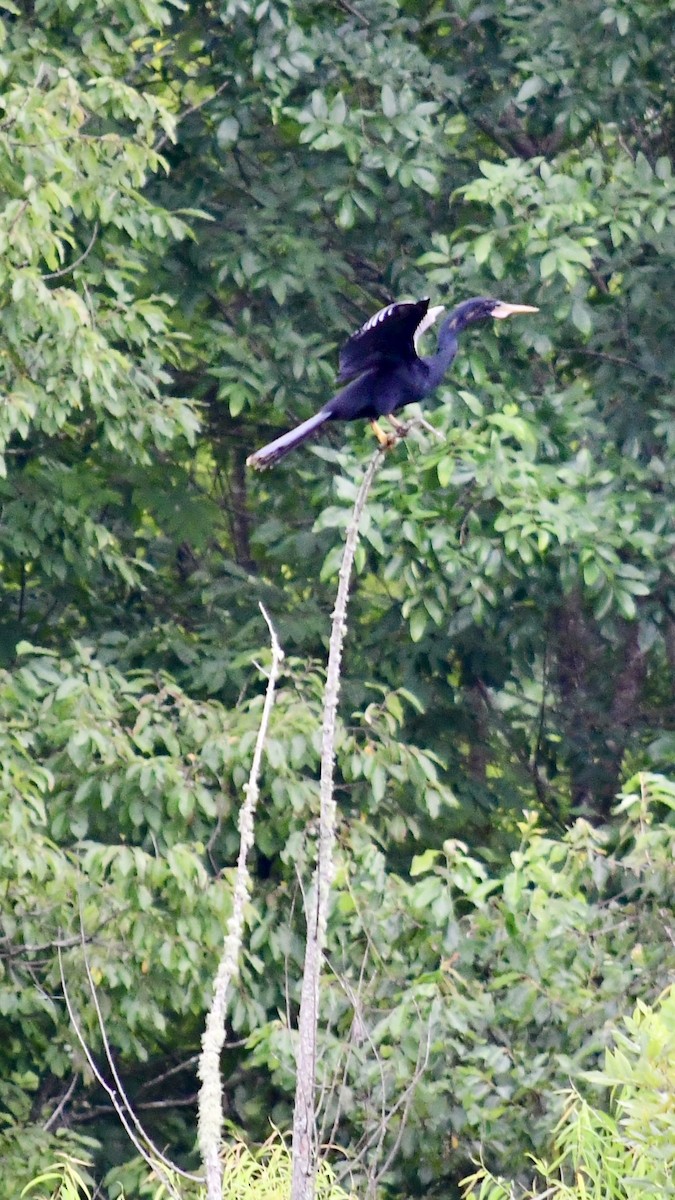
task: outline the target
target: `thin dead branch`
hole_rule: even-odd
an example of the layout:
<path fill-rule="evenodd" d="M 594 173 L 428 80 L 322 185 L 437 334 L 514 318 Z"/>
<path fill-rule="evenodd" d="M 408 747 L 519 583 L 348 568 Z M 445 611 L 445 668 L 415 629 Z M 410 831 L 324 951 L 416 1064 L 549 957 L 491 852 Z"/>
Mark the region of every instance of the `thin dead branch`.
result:
<path fill-rule="evenodd" d="M 154 1144 L 137 1117 L 127 1096 L 113 1058 L 97 993 L 86 952 L 84 940 L 84 930 L 81 923 L 83 959 L 89 988 L 97 1018 L 106 1060 L 114 1083 L 117 1089 L 117 1093 L 109 1092 L 119 1116 L 119 1106 L 124 1109 L 139 1139 L 146 1147 L 145 1159 L 156 1171 L 158 1162 L 170 1171 L 188 1179 L 199 1182 L 199 1176 L 184 1171 L 164 1155 L 162 1151 Z"/>
<path fill-rule="evenodd" d="M 370 1183 L 369 1191 L 372 1196 L 376 1195 L 378 1186 L 385 1176 L 399 1149 L 402 1138 L 406 1128 L 411 1106 L 417 1086 L 427 1069 L 431 1046 L 432 1014 L 430 1013 L 427 1029 L 427 1036 L 423 1051 L 421 1046 L 419 1051 L 416 1066 L 412 1079 L 394 1106 L 388 1111 L 386 1123 L 382 1124 L 379 1135 L 377 1147 L 376 1158 L 381 1150 L 389 1123 L 398 1110 L 402 1110 L 397 1135 L 384 1162 Z"/>
<path fill-rule="evenodd" d="M 194 1054 L 184 1061 L 179 1063 L 156 1076 L 144 1082 L 138 1089 L 139 1094 L 149 1090 L 159 1085 L 175 1075 L 191 1068 L 199 1061 L 199 1054 Z M 246 1041 L 242 1040 L 239 1044 L 244 1045 Z"/>
<path fill-rule="evenodd" d="M 375 475 L 384 458 L 385 451 L 380 447 L 371 458 L 356 499 L 346 537 L 332 622 L 324 700 L 321 757 L 319 841 L 313 885 L 307 910 L 307 933 L 299 1018 L 292 1147 L 293 1163 L 291 1200 L 311 1200 L 314 1194 L 317 1162 L 317 1143 L 315 1106 L 317 1033 L 319 1006 L 319 984 L 324 951 L 330 893 L 334 870 L 334 852 L 336 817 L 334 790 L 335 736 L 340 683 L 340 670 L 351 574 L 363 510 Z"/>
<path fill-rule="evenodd" d="M 219 1155 L 222 1126 L 222 1085 L 220 1077 L 220 1055 L 225 1039 L 225 1015 L 229 986 L 237 970 L 243 930 L 245 906 L 249 887 L 247 857 L 253 842 L 254 816 L 258 793 L 258 781 L 263 750 L 274 698 L 274 692 L 283 654 L 268 616 L 261 604 L 261 610 L 270 631 L 272 647 L 272 662 L 250 774 L 240 815 L 240 849 L 236 872 L 232 912 L 228 925 L 223 954 L 216 977 L 213 1002 L 207 1020 L 199 1063 L 199 1074 L 202 1084 L 199 1096 L 199 1142 L 205 1168 L 208 1200 L 220 1200 L 222 1188 L 222 1172 Z M 72 1026 L 92 1073 L 108 1096 L 132 1144 L 162 1182 L 169 1195 L 178 1200 L 179 1196 L 170 1179 L 173 1173 L 202 1184 L 202 1177 L 183 1171 L 163 1155 L 147 1135 L 131 1106 L 113 1060 L 95 987 L 84 948 L 84 930 L 81 937 L 86 973 L 108 1064 L 115 1087 L 111 1086 L 97 1065 L 81 1031 L 66 985 L 61 948 L 57 945 L 63 992 Z"/>
<path fill-rule="evenodd" d="M 75 1090 L 78 1079 L 78 1075 L 74 1074 L 69 1083 L 61 1098 L 53 1111 L 43 1124 L 42 1128 L 46 1132 L 53 1128 L 57 1123 L 61 1115 L 71 1098 Z"/>
<path fill-rule="evenodd" d="M 167 1165 L 169 1171 L 186 1175 L 156 1150 L 132 1111 L 127 1097 L 119 1084 L 119 1092 L 110 1086 L 95 1060 L 81 1030 L 66 984 L 62 952 L 58 948 L 58 958 L 62 989 L 71 1025 L 92 1073 L 99 1084 L 109 1097 L 115 1111 L 133 1146 L 163 1184 L 172 1200 L 180 1200 L 180 1196 L 164 1168 L 163 1163 Z M 193 1179 L 197 1177 L 187 1175 Z"/>
<path fill-rule="evenodd" d="M 207 105 L 211 103 L 225 91 L 231 83 L 231 79 L 228 76 L 212 93 L 198 102 L 189 105 L 181 112 L 177 116 L 175 121 L 174 130 L 189 116 L 199 111 Z M 165 131 L 156 142 L 153 149 L 157 152 L 161 152 L 171 136 Z"/>
<path fill-rule="evenodd" d="M 99 224 L 96 220 L 90 240 L 84 251 L 70 264 L 58 270 L 48 273 L 42 274 L 41 279 L 48 280 L 60 278 L 73 271 L 84 262 L 93 248 L 97 238 L 99 230 Z"/>
<path fill-rule="evenodd" d="M 208 1200 L 222 1200 L 222 1168 L 220 1150 L 223 1123 L 222 1084 L 220 1069 L 220 1056 L 225 1040 L 225 1022 L 230 985 L 238 970 L 243 936 L 245 909 L 250 883 L 247 859 L 254 840 L 254 817 L 259 791 L 258 783 L 263 751 L 273 704 L 276 683 L 284 656 L 271 622 L 264 608 L 259 605 L 271 637 L 272 660 L 261 718 L 248 781 L 244 788 L 245 798 L 239 816 L 240 845 L 235 877 L 231 915 L 228 921 L 222 956 L 215 979 L 213 999 L 206 1022 L 198 1071 L 200 1080 L 198 1138 L 202 1161 L 205 1168 Z"/>

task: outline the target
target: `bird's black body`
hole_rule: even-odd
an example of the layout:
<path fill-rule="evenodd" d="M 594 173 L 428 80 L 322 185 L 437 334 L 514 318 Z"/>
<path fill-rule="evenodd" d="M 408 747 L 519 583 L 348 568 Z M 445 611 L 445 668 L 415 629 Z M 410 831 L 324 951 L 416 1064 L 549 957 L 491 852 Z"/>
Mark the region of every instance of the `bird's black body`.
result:
<path fill-rule="evenodd" d="M 325 406 L 323 411 L 330 410 L 330 420 L 353 420 L 359 418 L 373 420 L 390 415 L 427 394 L 429 369 L 421 362 L 372 367 L 352 381 Z"/>
<path fill-rule="evenodd" d="M 328 421 L 366 419 L 374 423 L 381 417 L 390 417 L 408 404 L 421 400 L 436 389 L 457 353 L 459 333 L 469 324 L 492 316 L 504 317 L 520 311 L 537 311 L 530 306 L 506 304 L 497 300 L 483 297 L 465 301 L 452 311 L 440 326 L 436 354 L 426 357 L 418 356 L 417 344 L 422 333 L 432 324 L 443 309 L 439 307 L 429 309 L 429 299 L 391 304 L 377 313 L 347 341 L 340 353 L 338 381 L 347 385 L 334 396 L 311 418 L 250 456 L 247 464 L 260 469 L 272 465 Z M 380 441 L 383 435 L 375 424 Z"/>

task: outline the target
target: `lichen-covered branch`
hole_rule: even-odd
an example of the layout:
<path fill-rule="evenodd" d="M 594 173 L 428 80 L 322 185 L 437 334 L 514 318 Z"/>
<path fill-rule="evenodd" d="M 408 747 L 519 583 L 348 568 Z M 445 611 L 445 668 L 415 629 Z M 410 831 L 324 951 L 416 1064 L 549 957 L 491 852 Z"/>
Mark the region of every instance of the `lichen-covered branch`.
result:
<path fill-rule="evenodd" d="M 384 457 L 385 449 L 378 449 L 372 457 L 359 490 L 347 532 L 332 623 L 324 700 L 321 759 L 319 840 L 313 886 L 308 898 L 306 944 L 299 1019 L 292 1149 L 293 1161 L 291 1200 L 309 1200 L 314 1194 L 317 1152 L 315 1126 L 316 1045 L 319 1005 L 319 983 L 324 951 L 330 892 L 334 871 L 334 851 L 336 816 L 334 793 L 335 732 L 340 685 L 340 670 L 351 574 L 359 533 L 360 520 L 375 475 Z"/>

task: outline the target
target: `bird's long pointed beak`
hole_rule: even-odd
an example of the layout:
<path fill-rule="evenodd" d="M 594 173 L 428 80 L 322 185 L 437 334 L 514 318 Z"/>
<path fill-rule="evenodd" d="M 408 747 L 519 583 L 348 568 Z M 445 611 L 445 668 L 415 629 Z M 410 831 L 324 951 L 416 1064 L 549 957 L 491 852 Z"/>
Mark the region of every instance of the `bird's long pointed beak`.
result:
<path fill-rule="evenodd" d="M 499 302 L 492 310 L 491 314 L 494 318 L 503 319 L 516 314 L 539 312 L 538 308 L 533 306 L 518 304 L 514 304 L 503 302 Z"/>

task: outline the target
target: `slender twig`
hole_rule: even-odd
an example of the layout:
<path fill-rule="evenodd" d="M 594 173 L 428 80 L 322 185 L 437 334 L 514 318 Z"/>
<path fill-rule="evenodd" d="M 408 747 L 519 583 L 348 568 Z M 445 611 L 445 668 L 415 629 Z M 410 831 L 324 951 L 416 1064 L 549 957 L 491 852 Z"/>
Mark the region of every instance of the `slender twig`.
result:
<path fill-rule="evenodd" d="M 221 95 L 231 83 L 230 77 L 227 77 L 212 93 L 200 101 L 190 105 L 176 116 L 174 129 L 187 117 L 200 110 Z M 160 152 L 168 140 L 170 135 L 165 131 L 156 142 L 153 148 L 156 152 Z"/>
<path fill-rule="evenodd" d="M 633 360 L 603 352 L 596 351 L 583 347 L 575 347 L 575 352 L 585 356 L 595 358 L 615 364 L 629 367 L 637 371 L 648 375 L 653 373 L 652 369 L 645 368 Z"/>
<path fill-rule="evenodd" d="M 437 440 L 446 441 L 445 436 L 441 431 L 437 429 L 424 419 L 421 415 L 416 415 L 409 425 L 412 429 L 419 427 L 435 437 Z"/>
<path fill-rule="evenodd" d="M 225 1040 L 225 1021 L 229 987 L 238 970 L 243 934 L 245 909 L 250 883 L 247 859 L 254 840 L 254 817 L 259 791 L 258 782 L 264 745 L 274 700 L 274 692 L 284 655 L 269 617 L 261 603 L 260 608 L 269 630 L 271 640 L 272 660 L 261 718 L 248 781 L 244 788 L 245 798 L 239 816 L 240 843 L 232 902 L 232 912 L 228 921 L 222 956 L 215 978 L 213 1000 L 206 1020 L 198 1072 L 201 1083 L 199 1098 L 198 1140 L 206 1177 L 208 1200 L 222 1200 L 222 1167 L 219 1155 L 223 1122 L 220 1056 Z"/>
<path fill-rule="evenodd" d="M 43 280 L 57 279 L 73 271 L 87 258 L 93 247 L 97 238 L 99 230 L 99 224 L 96 220 L 90 241 L 85 249 L 73 263 L 56 271 L 40 275 Z"/>
<path fill-rule="evenodd" d="M 197 1092 L 185 1097 L 173 1097 L 163 1101 L 150 1101 L 135 1105 L 137 1111 L 175 1109 L 182 1107 L 194 1108 L 197 1100 Z M 102 1104 L 95 1106 L 91 1106 L 84 1110 L 79 1110 L 73 1114 L 73 1123 L 83 1124 L 95 1120 L 102 1115 L 108 1115 L 115 1110 L 111 1105 Z M 204 1181 L 203 1177 L 194 1176 L 195 1180 Z"/>
<path fill-rule="evenodd" d="M 337 4 L 363 24 L 365 27 L 369 27 L 370 21 L 359 11 L 355 8 L 346 0 L 337 0 Z"/>
<path fill-rule="evenodd" d="M 531 756 L 531 761 L 534 766 L 538 767 L 544 735 L 546 716 L 546 708 L 548 681 L 548 633 L 545 638 L 543 650 L 541 693 L 541 701 L 537 726 L 536 737 Z"/>
<path fill-rule="evenodd" d="M 423 1054 L 419 1050 L 415 1071 L 411 1080 L 399 1099 L 387 1115 L 387 1122 L 391 1121 L 398 1109 L 402 1109 L 398 1132 L 391 1148 L 384 1162 L 375 1176 L 372 1190 L 374 1194 L 377 1186 L 385 1176 L 398 1151 L 406 1127 L 412 1101 L 418 1084 L 427 1069 L 429 1059 L 431 1044 L 432 1014 L 430 1013 L 427 1029 L 427 1036 Z M 386 1131 L 386 1125 L 382 1126 L 378 1143 L 377 1152 L 381 1149 Z"/>
<path fill-rule="evenodd" d="M 506 722 L 494 704 L 487 686 L 481 679 L 477 677 L 475 685 L 485 707 L 493 719 L 493 723 L 499 727 L 505 740 L 532 781 L 538 800 L 554 820 L 560 824 L 560 817 L 557 805 L 551 791 L 550 785 L 540 771 L 538 763 L 532 758 L 526 748 L 520 746 L 509 738 L 509 732 Z"/>
<path fill-rule="evenodd" d="M 139 1139 L 115 1090 L 111 1088 L 95 1061 L 80 1028 L 66 984 L 61 949 L 58 953 L 59 967 L 63 994 L 72 1027 L 94 1077 L 109 1097 L 117 1115 L 130 1140 L 143 1159 L 156 1173 L 173 1200 L 180 1200 L 179 1194 L 173 1186 L 170 1179 L 148 1152 L 144 1143 Z"/>
<path fill-rule="evenodd" d="M 145 1081 L 138 1089 L 138 1094 L 157 1086 L 173 1076 L 186 1070 L 198 1063 L 199 1055 L 195 1053 L 183 1062 L 177 1064 L 151 1079 Z M 241 1045 L 245 1044 L 245 1040 L 241 1040 Z"/>
<path fill-rule="evenodd" d="M 428 1065 L 431 1045 L 431 1032 L 432 1012 L 427 1020 L 427 1036 L 424 1054 L 419 1046 L 416 1065 L 412 1078 L 398 1098 L 380 1119 L 374 1130 L 365 1129 L 349 1160 L 349 1170 L 352 1171 L 360 1165 L 367 1166 L 368 1177 L 375 1177 L 378 1182 L 393 1160 L 404 1130 L 400 1127 L 396 1141 L 396 1149 L 388 1153 L 384 1166 L 378 1169 L 377 1164 L 387 1133 L 391 1132 L 393 1125 L 393 1118 L 403 1108 L 403 1126 L 407 1120 L 414 1092 Z M 419 1005 L 415 1003 L 416 1015 L 421 1022 L 422 1016 Z"/>
<path fill-rule="evenodd" d="M 124 1110 L 140 1141 L 146 1147 L 145 1160 L 156 1169 L 159 1162 L 170 1171 L 193 1181 L 201 1182 L 200 1178 L 194 1174 L 184 1171 L 164 1155 L 162 1151 L 154 1144 L 142 1125 L 130 1103 L 114 1061 L 96 988 L 86 952 L 81 911 L 80 914 L 83 960 L 90 992 L 100 1031 L 104 1052 L 116 1091 L 110 1089 L 109 1093 L 119 1115 L 120 1109 Z"/>
<path fill-rule="evenodd" d="M 334 789 L 335 736 L 340 682 L 340 668 L 346 624 L 346 616 L 352 567 L 359 536 L 360 519 L 375 475 L 384 458 L 385 450 L 380 447 L 371 458 L 356 499 L 346 537 L 339 577 L 339 584 L 332 622 L 324 699 L 321 756 L 319 840 L 313 886 L 307 911 L 307 933 L 299 1018 L 292 1148 L 293 1158 L 291 1200 L 309 1200 L 313 1197 L 317 1162 L 315 1102 L 317 1029 L 319 1006 L 319 983 L 325 943 L 330 891 L 334 873 L 334 852 L 336 817 Z"/>
<path fill-rule="evenodd" d="M 122 905 L 108 916 L 100 920 L 95 934 L 83 937 L 82 930 L 79 935 L 67 938 L 61 937 L 42 943 L 26 943 L 20 946 L 11 947 L 9 934 L 0 938 L 0 947 L 8 945 L 7 957 L 28 954 L 37 955 L 57 949 L 64 950 L 88 943 L 93 943 L 103 927 L 128 912 L 129 905 Z"/>
<path fill-rule="evenodd" d="M 57 1122 L 73 1093 L 77 1084 L 78 1077 L 75 1073 L 72 1077 L 68 1086 L 54 1110 L 44 1123 L 42 1127 L 45 1132 L 48 1132 Z"/>
<path fill-rule="evenodd" d="M 352 1033 L 354 1029 L 354 1024 L 358 1019 L 361 1040 L 366 1040 L 378 1069 L 380 1099 L 379 1103 L 381 1127 L 386 1130 L 387 1122 L 387 1089 L 383 1061 L 367 1024 L 361 1016 L 361 995 L 364 984 L 366 967 L 370 959 L 369 947 L 367 943 L 363 957 L 357 990 L 353 989 L 346 978 L 342 978 L 333 970 L 336 979 L 347 995 L 354 1010 Z M 341 1094 L 337 1096 L 333 1125 L 328 1141 L 332 1144 L 338 1142 L 338 1130 L 341 1111 Z M 343 1087 L 346 1082 L 349 1062 L 353 1052 L 354 1037 L 351 1036 L 345 1057 L 343 1081 Z"/>
<path fill-rule="evenodd" d="M 6 235 L 8 244 L 11 244 L 11 237 L 18 222 L 19 222 L 27 208 L 29 203 L 28 198 L 22 202 L 18 208 L 13 221 Z"/>
<path fill-rule="evenodd" d="M 20 590 L 19 601 L 18 620 L 20 624 L 23 620 L 25 613 L 26 583 L 26 566 L 25 559 L 22 559 L 20 569 Z"/>

